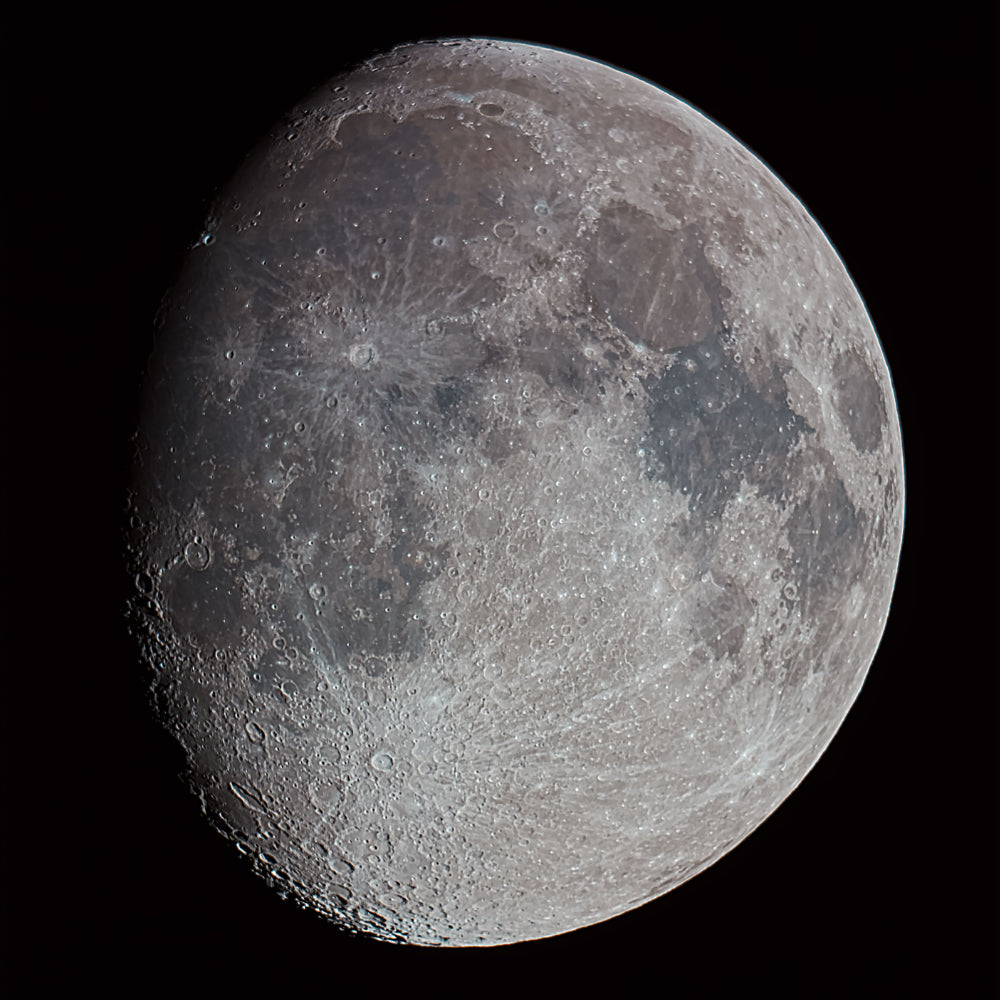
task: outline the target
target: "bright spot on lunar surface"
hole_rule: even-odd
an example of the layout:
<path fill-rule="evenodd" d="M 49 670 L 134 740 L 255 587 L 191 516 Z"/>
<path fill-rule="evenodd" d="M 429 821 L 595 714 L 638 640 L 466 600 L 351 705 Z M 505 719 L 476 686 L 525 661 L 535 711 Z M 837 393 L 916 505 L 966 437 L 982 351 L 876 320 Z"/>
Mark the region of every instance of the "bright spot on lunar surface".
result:
<path fill-rule="evenodd" d="M 556 50 L 493 40 L 409 44 L 368 62 L 310 95 L 252 154 L 219 199 L 161 312 L 146 381 L 130 504 L 129 552 L 136 583 L 131 619 L 150 670 L 156 707 L 187 753 L 189 782 L 210 821 L 284 894 L 346 927 L 390 941 L 429 945 L 489 945 L 551 936 L 624 913 L 680 885 L 738 844 L 792 792 L 827 746 L 858 693 L 884 628 L 898 560 L 904 511 L 901 442 L 889 372 L 863 304 L 839 258 L 809 213 L 768 169 L 731 136 L 679 99 L 614 68 Z"/>

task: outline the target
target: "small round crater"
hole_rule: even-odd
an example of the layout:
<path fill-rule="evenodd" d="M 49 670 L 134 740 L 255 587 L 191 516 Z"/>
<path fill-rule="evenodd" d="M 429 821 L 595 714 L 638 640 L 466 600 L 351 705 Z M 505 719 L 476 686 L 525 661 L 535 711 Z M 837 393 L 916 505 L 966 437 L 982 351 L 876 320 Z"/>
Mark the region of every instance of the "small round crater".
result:
<path fill-rule="evenodd" d="M 364 661 L 363 668 L 365 673 L 368 677 L 373 678 L 379 677 L 386 673 L 386 663 L 379 657 L 373 656 L 368 658 Z"/>
<path fill-rule="evenodd" d="M 383 773 L 392 771 L 394 765 L 394 761 L 390 754 L 384 751 L 379 751 L 372 756 L 371 760 L 371 764 L 374 769 Z"/>
<path fill-rule="evenodd" d="M 495 224 L 493 228 L 494 235 L 499 239 L 506 242 L 512 239 L 516 234 L 516 227 L 511 223 L 506 221 L 502 221 Z"/>
<path fill-rule="evenodd" d="M 364 342 L 351 346 L 348 356 L 351 363 L 358 368 L 367 368 L 372 366 L 378 361 L 378 353 L 375 345 L 368 342 Z"/>
<path fill-rule="evenodd" d="M 669 574 L 669 581 L 675 590 L 682 590 L 690 586 L 694 579 L 695 573 L 693 564 L 686 561 L 682 561 L 673 567 Z"/>
<path fill-rule="evenodd" d="M 189 567 L 196 570 L 204 570 L 208 565 L 210 561 L 210 552 L 208 548 L 197 536 L 195 539 L 187 544 L 184 551 L 184 558 Z"/>

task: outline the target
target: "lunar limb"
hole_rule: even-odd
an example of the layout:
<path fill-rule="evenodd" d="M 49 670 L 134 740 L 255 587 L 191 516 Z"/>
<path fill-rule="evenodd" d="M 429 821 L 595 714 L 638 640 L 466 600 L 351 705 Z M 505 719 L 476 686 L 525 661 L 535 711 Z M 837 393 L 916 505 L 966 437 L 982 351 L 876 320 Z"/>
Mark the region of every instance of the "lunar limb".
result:
<path fill-rule="evenodd" d="M 254 152 L 221 196 L 162 311 L 147 378 L 130 503 L 130 554 L 137 582 L 131 617 L 150 669 L 157 708 L 187 753 L 189 780 L 210 819 L 282 893 L 344 926 L 391 941 L 430 945 L 490 945 L 550 936 L 613 917 L 675 888 L 732 849 L 779 806 L 821 756 L 857 695 L 885 625 L 899 554 L 904 506 L 900 434 L 889 372 L 865 308 L 836 252 L 804 207 L 755 156 L 693 108 L 641 79 L 572 54 L 505 41 L 459 40 L 403 46 L 336 79 L 305 100 Z"/>

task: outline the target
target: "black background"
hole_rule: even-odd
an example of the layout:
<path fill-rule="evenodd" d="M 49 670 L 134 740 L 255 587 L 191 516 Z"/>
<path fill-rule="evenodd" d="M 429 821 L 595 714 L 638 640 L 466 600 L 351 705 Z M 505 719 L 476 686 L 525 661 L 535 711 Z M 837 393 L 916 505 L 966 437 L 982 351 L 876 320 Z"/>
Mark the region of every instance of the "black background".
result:
<path fill-rule="evenodd" d="M 914 5 L 804 5 L 797 17 L 747 5 L 558 5 L 514 5 L 493 13 L 444 3 L 403 15 L 383 6 L 315 10 L 290 2 L 261 15 L 136 6 L 135 19 L 44 11 L 11 23 L 5 43 L 4 355 L 3 974 L 15 997 L 87 987 L 132 995 L 169 990 L 249 996 L 251 991 L 433 990 L 437 995 L 647 990 L 658 996 L 722 997 L 755 987 L 774 997 L 990 996 L 996 969 L 996 589 L 997 89 L 996 22 L 960 3 L 923 16 Z M 800 788 L 757 832 L 715 866 L 656 902 L 610 922 L 547 941 L 483 950 L 404 948 L 348 938 L 274 895 L 208 827 L 175 776 L 181 762 L 144 710 L 141 669 L 123 627 L 118 531 L 137 378 L 148 346 L 152 314 L 186 246 L 197 237 L 209 199 L 259 133 L 308 91 L 350 62 L 402 41 L 463 34 L 500 36 L 576 50 L 651 79 L 703 110 L 762 157 L 813 212 L 841 254 L 869 307 L 898 389 L 908 480 L 906 537 L 891 617 L 870 677 L 838 737 Z"/>

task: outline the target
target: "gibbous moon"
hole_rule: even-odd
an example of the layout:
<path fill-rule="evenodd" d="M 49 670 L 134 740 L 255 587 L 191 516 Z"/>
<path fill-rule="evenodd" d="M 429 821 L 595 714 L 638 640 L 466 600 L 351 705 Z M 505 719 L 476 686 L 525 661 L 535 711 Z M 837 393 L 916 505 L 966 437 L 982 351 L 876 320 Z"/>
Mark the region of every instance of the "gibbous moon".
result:
<path fill-rule="evenodd" d="M 732 849 L 778 807 L 818 760 L 858 694 L 886 621 L 900 548 L 904 499 L 900 433 L 889 373 L 864 305 L 836 253 L 806 209 L 750 151 L 683 101 L 613 67 L 551 49 L 495 40 L 410 44 L 366 63 L 312 94 L 253 152 L 218 201 L 161 312 L 146 381 L 130 502 L 129 555 L 137 581 L 131 617 L 150 671 L 156 708 L 187 753 L 188 779 L 209 818 L 281 893 L 344 926 L 388 941 L 427 945 L 491 945 L 551 936 L 619 915 L 675 888 Z"/>

